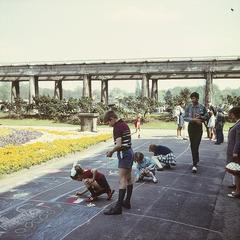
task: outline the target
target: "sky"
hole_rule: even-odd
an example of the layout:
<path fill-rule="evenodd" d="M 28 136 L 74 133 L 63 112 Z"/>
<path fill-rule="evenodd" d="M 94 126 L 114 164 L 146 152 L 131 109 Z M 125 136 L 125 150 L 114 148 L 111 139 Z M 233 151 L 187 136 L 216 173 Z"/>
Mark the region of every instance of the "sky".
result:
<path fill-rule="evenodd" d="M 239 29 L 240 21 L 240 0 L 125 0 L 16 0 L 0 0 L 0 27 L 1 31 L 0 44 L 0 63 L 8 63 L 42 61 L 69 61 L 107 59 L 144 59 L 157 58 L 213 56 L 240 56 L 240 33 Z M 234 80 L 233 86 L 240 86 L 240 80 Z M 221 86 L 230 86 L 224 81 L 219 81 Z M 162 83 L 169 87 L 168 82 Z M 202 82 L 196 81 L 196 85 Z M 179 84 L 178 80 L 175 84 Z"/>

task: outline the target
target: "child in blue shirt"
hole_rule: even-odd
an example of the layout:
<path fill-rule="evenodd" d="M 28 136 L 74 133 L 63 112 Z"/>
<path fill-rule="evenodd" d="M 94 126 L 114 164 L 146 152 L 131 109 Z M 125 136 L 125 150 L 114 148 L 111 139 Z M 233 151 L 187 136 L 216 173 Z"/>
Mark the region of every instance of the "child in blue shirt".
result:
<path fill-rule="evenodd" d="M 155 175 L 155 169 L 156 165 L 155 164 L 150 158 L 146 157 L 144 157 L 143 153 L 139 152 L 135 152 L 134 156 L 134 160 L 136 163 L 136 182 L 142 181 L 144 177 L 151 177 L 153 182 L 155 183 L 159 182 L 158 181 Z"/>

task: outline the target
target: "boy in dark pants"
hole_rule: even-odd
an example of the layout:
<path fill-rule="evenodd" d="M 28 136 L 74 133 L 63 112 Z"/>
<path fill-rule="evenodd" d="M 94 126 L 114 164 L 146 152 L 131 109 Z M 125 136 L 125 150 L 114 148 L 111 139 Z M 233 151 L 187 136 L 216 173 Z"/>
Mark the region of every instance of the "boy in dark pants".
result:
<path fill-rule="evenodd" d="M 208 118 L 208 114 L 206 109 L 203 105 L 199 104 L 199 95 L 197 92 L 193 92 L 190 96 L 192 103 L 187 108 L 186 107 L 184 121 L 189 122 L 188 126 L 188 130 L 191 147 L 192 157 L 193 163 L 192 172 L 195 173 L 197 172 L 197 165 L 199 161 L 199 147 L 201 140 L 203 131 L 202 128 L 202 123 Z"/>
<path fill-rule="evenodd" d="M 133 187 L 131 175 L 132 168 L 134 155 L 131 146 L 131 133 L 129 128 L 127 124 L 121 119 L 119 119 L 114 111 L 108 111 L 104 117 L 104 122 L 109 124 L 109 126 L 113 127 L 113 133 L 114 141 L 115 145 L 111 151 L 107 152 L 107 157 L 111 157 L 114 152 L 117 152 L 119 173 L 120 182 L 118 200 L 116 205 L 112 208 L 103 213 L 106 215 L 115 215 L 122 214 L 122 206 L 130 210 L 131 206 L 130 201 L 132 193 Z M 125 201 L 124 199 L 126 192 L 127 194 Z"/>

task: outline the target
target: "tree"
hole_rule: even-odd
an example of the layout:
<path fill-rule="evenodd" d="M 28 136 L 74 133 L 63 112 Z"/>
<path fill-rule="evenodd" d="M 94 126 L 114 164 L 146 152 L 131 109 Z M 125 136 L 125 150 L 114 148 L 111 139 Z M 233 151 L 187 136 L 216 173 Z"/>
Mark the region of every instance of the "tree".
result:
<path fill-rule="evenodd" d="M 230 110 L 228 109 L 235 106 L 240 106 L 240 96 L 235 96 L 227 95 L 226 97 L 222 97 L 222 99 L 224 103 L 226 110 Z"/>
<path fill-rule="evenodd" d="M 11 87 L 9 83 L 1 83 L 0 88 L 0 100 L 3 101 L 10 101 L 11 93 Z"/>
<path fill-rule="evenodd" d="M 123 114 L 127 119 L 129 114 L 134 115 L 134 116 L 140 113 L 145 118 L 147 113 L 151 113 L 159 106 L 159 102 L 153 99 L 145 97 L 136 97 L 130 96 L 128 97 L 124 97 L 124 98 L 119 100 L 120 106 L 121 107 L 120 110 L 122 111 L 124 110 Z"/>
<path fill-rule="evenodd" d="M 168 109 L 169 110 L 171 111 L 173 109 L 174 105 L 174 101 L 173 96 L 170 90 L 166 90 L 168 91 L 165 93 L 164 99 Z"/>

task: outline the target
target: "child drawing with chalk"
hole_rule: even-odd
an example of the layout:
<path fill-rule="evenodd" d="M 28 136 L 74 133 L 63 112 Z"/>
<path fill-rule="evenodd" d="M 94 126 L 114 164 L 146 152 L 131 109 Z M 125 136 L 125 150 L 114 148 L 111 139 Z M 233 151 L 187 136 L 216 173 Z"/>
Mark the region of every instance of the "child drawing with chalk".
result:
<path fill-rule="evenodd" d="M 144 156 L 144 154 L 140 152 L 135 152 L 134 155 L 134 160 L 136 163 L 136 182 L 142 181 L 144 177 L 151 177 L 153 182 L 155 183 L 159 182 L 158 181 L 155 175 L 155 169 L 156 165 L 155 164 L 150 158 Z"/>
<path fill-rule="evenodd" d="M 77 192 L 75 195 L 80 196 L 88 192 L 88 190 L 91 194 L 86 200 L 86 202 L 92 202 L 97 200 L 97 197 L 105 193 L 107 194 L 107 200 L 111 200 L 114 190 L 111 190 L 111 189 L 107 181 L 105 176 L 96 169 L 84 169 L 78 164 L 73 164 L 73 166 L 71 170 L 70 176 L 73 180 L 82 181 L 83 181 L 86 187 L 86 189 L 82 192 Z"/>

